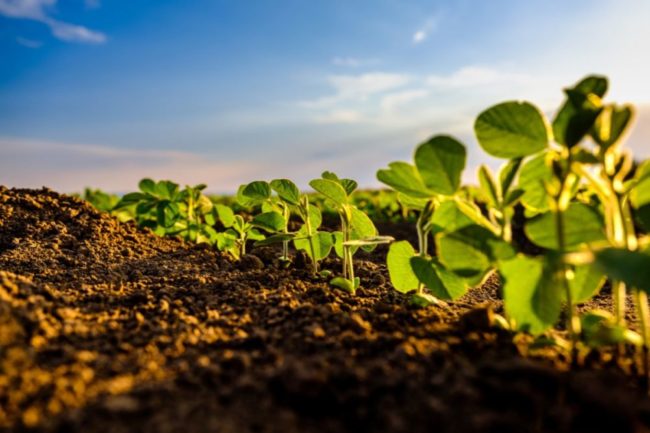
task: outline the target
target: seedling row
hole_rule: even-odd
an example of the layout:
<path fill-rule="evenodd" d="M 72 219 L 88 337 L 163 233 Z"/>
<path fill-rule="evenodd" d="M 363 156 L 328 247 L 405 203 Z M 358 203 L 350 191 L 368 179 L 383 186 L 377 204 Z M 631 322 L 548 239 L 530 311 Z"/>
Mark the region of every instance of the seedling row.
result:
<path fill-rule="evenodd" d="M 493 325 L 535 336 L 537 345 L 551 345 L 567 351 L 575 364 L 590 348 L 613 347 L 620 356 L 626 346 L 638 347 L 646 378 L 649 370 L 650 318 L 647 295 L 650 290 L 650 173 L 650 160 L 636 161 L 623 143 L 634 116 L 634 107 L 604 101 L 609 81 L 603 76 L 589 76 L 565 90 L 565 100 L 551 120 L 530 102 L 508 101 L 489 107 L 478 116 L 473 126 L 479 145 L 486 153 L 504 161 L 497 173 L 482 165 L 478 171 L 479 186 L 461 185 L 467 159 L 467 147 L 451 135 L 437 135 L 416 147 L 412 161 L 396 161 L 377 171 L 377 179 L 391 190 L 371 192 L 357 191 L 357 182 L 328 171 L 308 183 L 313 191 L 305 193 L 290 179 L 258 180 L 241 186 L 231 202 L 211 199 L 204 192 L 206 185 L 181 187 L 173 181 L 142 179 L 139 190 L 119 198 L 97 191 L 87 191 L 86 198 L 99 208 L 163 236 L 178 236 L 192 242 L 208 243 L 238 261 L 250 248 L 277 244 L 279 259 L 290 268 L 293 249 L 308 256 L 313 277 L 325 279 L 335 289 L 342 289 L 353 295 L 364 288 L 355 273 L 354 258 L 358 250 L 371 251 L 381 244 L 389 244 L 386 262 L 392 286 L 417 305 L 445 307 L 496 274 L 500 279 L 505 314 L 493 316 Z M 372 219 L 412 221 L 417 244 L 380 235 Z M 578 315 L 577 306 L 596 296 L 609 280 L 614 311 L 590 311 Z M 632 294 L 638 322 L 633 328 L 626 320 L 626 297 Z M 339 271 L 322 270 L 321 261 L 334 255 L 340 259 Z M 331 232 L 323 227 L 323 214 L 336 215 L 339 229 Z M 523 223 L 523 236 L 515 235 L 514 220 Z"/>

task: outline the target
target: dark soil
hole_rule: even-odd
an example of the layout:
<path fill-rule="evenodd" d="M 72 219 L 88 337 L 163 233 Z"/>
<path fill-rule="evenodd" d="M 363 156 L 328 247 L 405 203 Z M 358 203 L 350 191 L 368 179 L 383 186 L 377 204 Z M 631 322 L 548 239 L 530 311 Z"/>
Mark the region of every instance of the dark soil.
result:
<path fill-rule="evenodd" d="M 10 190 L 0 187 L 0 428 L 9 431 L 68 432 L 285 432 L 650 432 L 650 402 L 640 389 L 633 368 L 621 369 L 608 362 L 608 353 L 597 353 L 570 371 L 565 356 L 553 350 L 531 353 L 525 339 L 487 326 L 488 305 L 498 310 L 498 282 L 494 278 L 449 308 L 411 308 L 406 297 L 390 288 L 381 250 L 357 260 L 363 288 L 353 297 L 311 277 L 301 256 L 286 270 L 271 249 L 257 250 L 236 264 L 210 248 L 159 237 L 99 213 L 80 200 L 47 190 Z M 382 225 L 382 232 L 401 238 L 413 235 L 404 226 Z M 332 259 L 325 266 L 336 270 L 340 264 Z"/>

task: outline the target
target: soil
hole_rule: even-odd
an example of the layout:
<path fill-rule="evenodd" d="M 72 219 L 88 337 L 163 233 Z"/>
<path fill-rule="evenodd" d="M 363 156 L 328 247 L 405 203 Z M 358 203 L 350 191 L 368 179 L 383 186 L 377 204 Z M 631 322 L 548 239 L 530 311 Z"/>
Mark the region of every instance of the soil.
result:
<path fill-rule="evenodd" d="M 362 286 L 356 296 L 330 288 L 326 282 L 311 277 L 303 257 L 298 256 L 290 268 L 283 267 L 274 249 L 257 249 L 236 264 L 208 246 L 161 238 L 98 212 L 83 201 L 48 190 L 17 190 L 0 187 L 0 430 L 23 432 L 285 432 L 632 432 L 650 432 L 650 402 L 639 384 L 632 361 L 624 369 L 612 362 L 610 353 L 596 352 L 571 369 L 564 354 L 553 350 L 530 351 L 526 338 L 488 326 L 490 310 L 500 310 L 496 277 L 449 307 L 416 308 L 390 286 L 384 264 L 385 250 L 355 258 Z M 380 230 L 401 239 L 413 235 L 405 225 L 382 224 Z M 324 266 L 337 271 L 340 265 L 334 258 Z M 600 297 L 594 306 L 606 306 L 606 297 Z"/>

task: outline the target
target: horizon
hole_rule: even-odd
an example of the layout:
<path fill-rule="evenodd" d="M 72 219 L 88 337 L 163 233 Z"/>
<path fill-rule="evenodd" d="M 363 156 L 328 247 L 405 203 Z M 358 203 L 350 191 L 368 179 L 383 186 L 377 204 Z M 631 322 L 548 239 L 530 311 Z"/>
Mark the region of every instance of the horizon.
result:
<path fill-rule="evenodd" d="M 238 185 L 256 179 L 291 177 L 302 188 L 325 169 L 356 179 L 364 189 L 380 186 L 374 173 L 396 159 L 410 161 L 416 144 L 436 134 L 452 134 L 469 147 L 465 179 L 472 182 L 479 164 L 497 165 L 478 146 L 473 134 L 473 119 L 485 108 L 505 100 L 526 99 L 550 116 L 563 100 L 562 89 L 595 72 L 611 79 L 607 100 L 636 105 L 637 116 L 627 143 L 637 158 L 650 157 L 650 28 L 650 3 L 645 1 L 581 0 L 573 2 L 504 0 L 487 3 L 475 1 L 349 2 L 261 1 L 253 4 L 226 0 L 176 3 L 171 1 L 111 2 L 96 0 L 0 0 L 0 50 L 4 53 L 0 75 L 0 184 L 12 187 L 48 187 L 63 192 L 81 192 L 86 186 L 116 193 L 135 190 L 140 178 L 169 179 L 181 184 L 207 183 L 211 193 L 233 193 Z"/>

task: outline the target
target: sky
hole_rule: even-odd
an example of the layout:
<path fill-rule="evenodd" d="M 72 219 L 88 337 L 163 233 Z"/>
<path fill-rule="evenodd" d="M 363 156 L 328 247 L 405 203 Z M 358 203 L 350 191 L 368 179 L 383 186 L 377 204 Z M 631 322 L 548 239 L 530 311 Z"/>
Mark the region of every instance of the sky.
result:
<path fill-rule="evenodd" d="M 64 192 L 80 191 L 87 186 L 118 192 L 134 191 L 140 178 L 171 179 L 183 184 L 207 183 L 211 192 L 233 192 L 239 184 L 256 179 L 292 178 L 302 187 L 326 169 L 357 179 L 364 188 L 378 186 L 374 172 L 394 160 L 411 160 L 415 146 L 435 134 L 451 134 L 466 144 L 469 153 L 465 179 L 471 182 L 480 163 L 499 166 L 478 147 L 472 132 L 474 118 L 484 109 L 505 100 L 528 99 L 551 117 L 564 98 L 561 89 L 594 72 L 610 77 L 609 100 L 636 104 L 636 123 L 627 143 L 639 157 L 650 157 L 650 0 L 450 0 L 428 1 L 381 0 L 0 0 L 0 184 L 18 187 L 48 187 Z"/>

